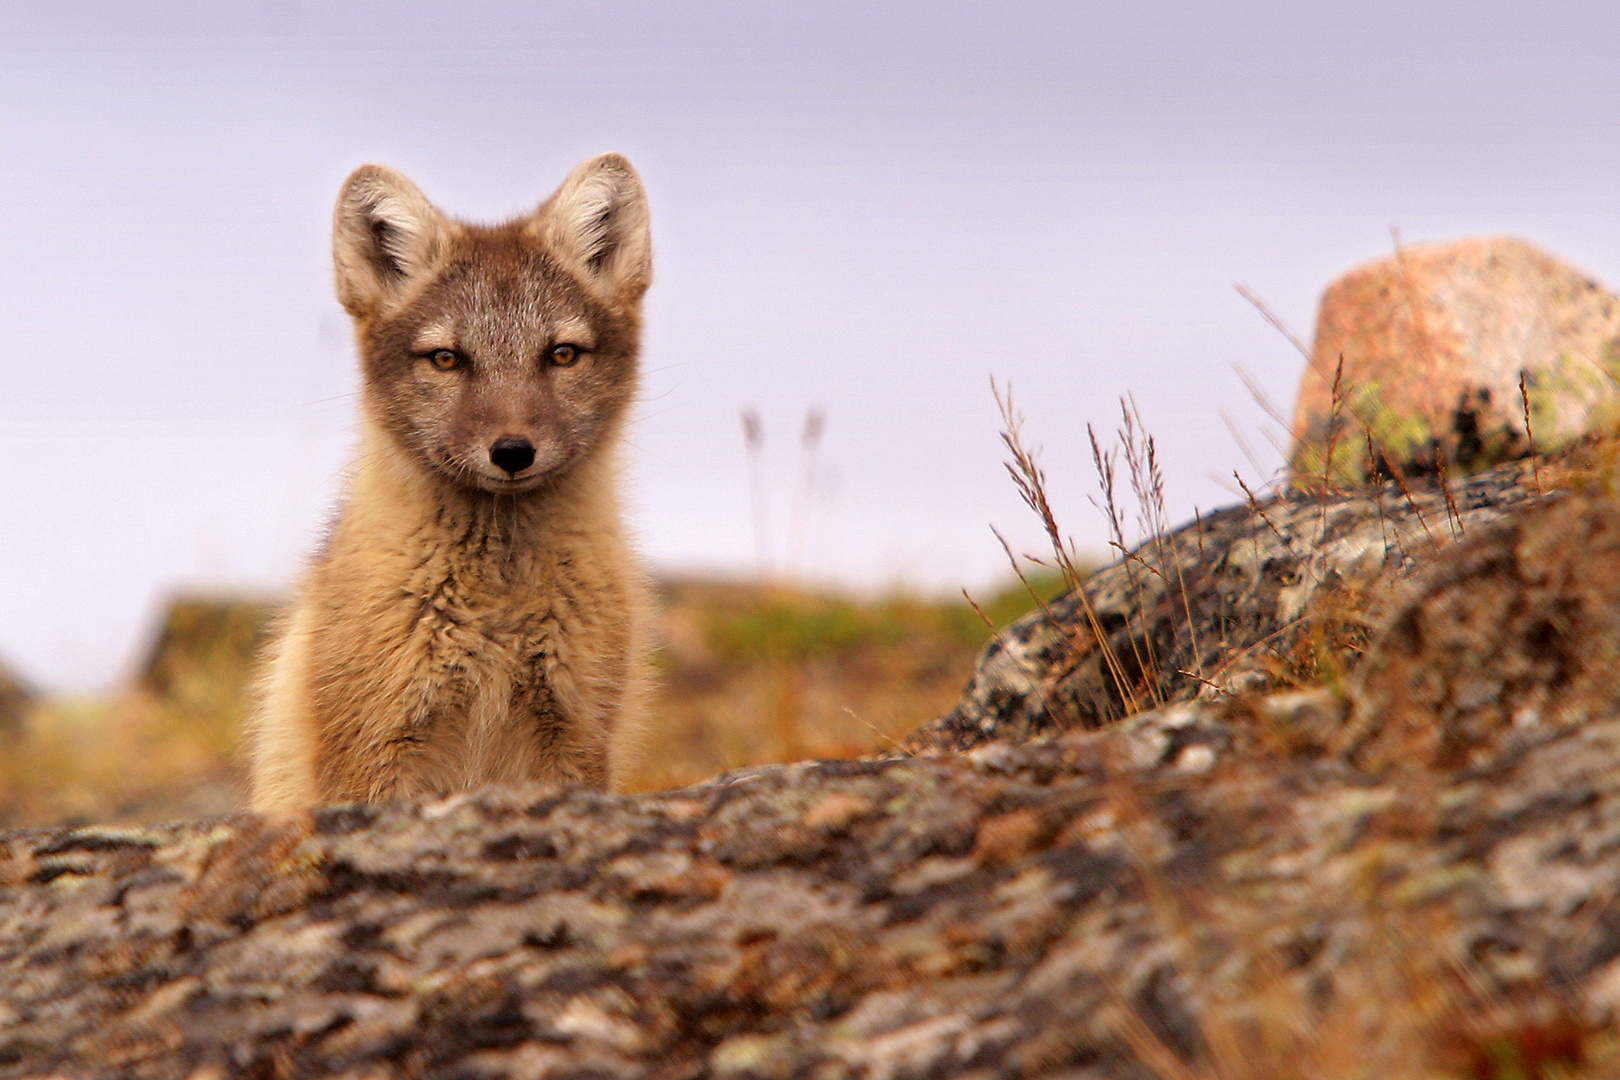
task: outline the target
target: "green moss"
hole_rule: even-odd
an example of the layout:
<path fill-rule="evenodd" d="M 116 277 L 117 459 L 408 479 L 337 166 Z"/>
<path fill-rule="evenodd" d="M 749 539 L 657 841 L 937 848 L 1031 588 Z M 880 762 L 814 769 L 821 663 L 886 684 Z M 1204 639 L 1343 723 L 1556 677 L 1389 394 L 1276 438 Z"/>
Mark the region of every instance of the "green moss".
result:
<path fill-rule="evenodd" d="M 1420 457 L 1434 439 L 1435 433 L 1424 417 L 1391 409 L 1385 406 L 1383 388 L 1375 382 L 1359 386 L 1351 393 L 1352 412 L 1364 420 L 1372 435 L 1375 446 L 1387 459 L 1398 462 L 1410 461 Z M 1362 455 L 1364 460 L 1366 450 L 1363 446 Z"/>
<path fill-rule="evenodd" d="M 1424 456 L 1435 434 L 1424 417 L 1390 409 L 1384 404 L 1385 392 L 1382 384 L 1374 380 L 1359 384 L 1349 391 L 1339 409 L 1339 431 L 1333 439 L 1331 471 L 1327 469 L 1328 422 L 1324 416 L 1313 423 L 1294 452 L 1290 466 L 1296 481 L 1307 484 L 1329 472 L 1332 486 L 1360 484 L 1368 479 L 1368 451 L 1364 428 L 1370 432 L 1376 449 L 1388 460 L 1403 463 Z"/>
<path fill-rule="evenodd" d="M 1620 397 L 1616 393 L 1616 381 L 1620 376 L 1620 358 L 1615 357 L 1612 346 L 1602 358 L 1602 367 L 1581 362 L 1565 353 L 1558 364 L 1539 370 L 1527 382 L 1526 390 L 1529 400 L 1535 448 L 1542 453 L 1557 449 L 1587 431 L 1611 431 L 1620 425 Z M 1580 431 L 1565 430 L 1560 423 L 1561 407 L 1572 401 L 1587 401 L 1588 407 Z"/>

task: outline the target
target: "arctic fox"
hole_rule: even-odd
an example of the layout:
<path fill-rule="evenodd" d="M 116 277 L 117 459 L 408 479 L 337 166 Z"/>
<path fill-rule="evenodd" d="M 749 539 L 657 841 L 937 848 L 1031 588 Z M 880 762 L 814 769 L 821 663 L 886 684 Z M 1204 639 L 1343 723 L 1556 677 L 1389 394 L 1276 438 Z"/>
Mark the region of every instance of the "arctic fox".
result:
<path fill-rule="evenodd" d="M 311 565 L 270 649 L 257 710 L 248 730 L 253 808 L 275 810 L 446 793 L 489 782 L 531 780 L 607 785 L 615 729 L 635 706 L 644 668 L 645 586 L 625 538 L 618 496 L 619 450 L 628 408 L 637 391 L 641 301 L 652 277 L 647 207 L 640 180 L 625 158 L 610 153 L 583 162 L 534 213 L 488 228 L 446 218 L 406 177 L 379 165 L 362 165 L 343 186 L 333 218 L 337 296 L 355 322 L 363 375 L 360 442 L 341 515 Z"/>

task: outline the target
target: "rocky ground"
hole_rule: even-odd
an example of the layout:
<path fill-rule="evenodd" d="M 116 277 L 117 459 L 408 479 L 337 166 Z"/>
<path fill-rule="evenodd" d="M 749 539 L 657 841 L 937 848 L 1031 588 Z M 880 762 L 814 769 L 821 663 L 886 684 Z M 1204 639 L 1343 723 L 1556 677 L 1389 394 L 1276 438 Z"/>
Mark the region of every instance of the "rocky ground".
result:
<path fill-rule="evenodd" d="M 278 822 L 241 816 L 154 827 L 29 830 L 0 834 L 0 1076 L 1027 1077 L 1541 1077 L 1620 1074 L 1610 1023 L 1620 999 L 1620 710 L 1610 676 L 1619 644 L 1620 512 L 1607 499 L 1569 493 L 1602 473 L 1550 462 L 1505 465 L 1444 491 L 1389 485 L 1365 495 L 1275 498 L 1222 512 L 1147 546 L 992 644 L 959 708 L 914 734 L 902 756 L 757 768 L 653 797 L 500 788 L 424 805 L 332 809 Z"/>

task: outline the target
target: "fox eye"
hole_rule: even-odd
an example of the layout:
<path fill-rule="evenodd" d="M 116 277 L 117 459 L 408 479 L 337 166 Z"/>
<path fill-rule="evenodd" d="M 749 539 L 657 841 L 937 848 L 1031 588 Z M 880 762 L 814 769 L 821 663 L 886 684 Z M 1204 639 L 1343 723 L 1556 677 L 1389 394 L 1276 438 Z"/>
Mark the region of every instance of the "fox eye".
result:
<path fill-rule="evenodd" d="M 582 352 L 578 346 L 568 343 L 563 343 L 555 346 L 549 352 L 549 359 L 552 364 L 558 366 L 569 366 L 576 362 Z"/>
<path fill-rule="evenodd" d="M 462 361 L 460 356 L 454 350 L 441 348 L 434 350 L 428 354 L 427 358 L 434 368 L 441 371 L 448 371 L 459 367 Z"/>

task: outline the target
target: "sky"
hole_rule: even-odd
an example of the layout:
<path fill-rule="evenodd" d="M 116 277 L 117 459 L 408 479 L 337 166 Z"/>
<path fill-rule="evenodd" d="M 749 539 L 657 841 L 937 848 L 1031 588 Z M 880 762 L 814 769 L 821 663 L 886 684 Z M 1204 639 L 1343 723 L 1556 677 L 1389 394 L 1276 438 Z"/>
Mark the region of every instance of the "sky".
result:
<path fill-rule="evenodd" d="M 89 693 L 130 675 L 168 596 L 192 589 L 285 593 L 337 507 L 354 430 L 357 377 L 347 320 L 331 295 L 330 208 L 344 177 L 366 160 L 397 167 L 449 214 L 489 222 L 532 209 L 581 158 L 617 149 L 641 171 L 652 209 L 656 279 L 647 301 L 643 396 L 629 438 L 631 524 L 657 573 L 773 574 L 859 589 L 989 590 L 1008 573 L 992 524 L 1020 554 L 1041 551 L 1041 532 L 1004 473 L 992 379 L 1011 390 L 1045 468 L 1061 524 L 1083 551 L 1107 551 L 1086 429 L 1113 443 L 1122 395 L 1132 395 L 1162 459 L 1171 519 L 1237 500 L 1234 469 L 1252 486 L 1275 477 L 1287 438 L 1237 372 L 1286 414 L 1303 361 L 1234 289 L 1242 283 L 1307 337 L 1322 287 L 1349 267 L 1390 253 L 1394 226 L 1407 243 L 1500 232 L 1525 236 L 1610 284 L 1620 283 L 1620 6 L 1591 3 L 979 3 L 361 2 L 123 3 L 5 0 L 0 18 L 0 659 L 48 690 Z M 756 409 L 766 434 L 754 485 L 739 420 Z M 827 418 L 816 456 L 806 461 L 799 436 L 810 409 Z"/>

